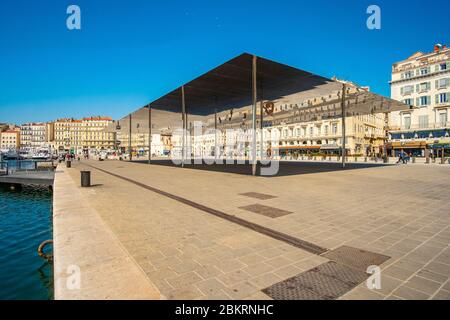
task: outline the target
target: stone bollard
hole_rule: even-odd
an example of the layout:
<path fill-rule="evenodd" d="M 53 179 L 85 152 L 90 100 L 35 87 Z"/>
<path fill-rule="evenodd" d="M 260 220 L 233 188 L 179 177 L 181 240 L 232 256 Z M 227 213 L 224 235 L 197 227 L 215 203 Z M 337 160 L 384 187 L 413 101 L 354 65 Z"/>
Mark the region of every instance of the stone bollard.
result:
<path fill-rule="evenodd" d="M 90 171 L 81 171 L 81 187 L 89 187 L 91 186 Z"/>
<path fill-rule="evenodd" d="M 68 160 L 66 162 L 66 168 L 71 168 L 71 162 L 72 161 Z"/>
<path fill-rule="evenodd" d="M 427 157 L 425 163 L 428 164 L 430 163 L 430 159 L 431 158 Z"/>
<path fill-rule="evenodd" d="M 416 163 L 416 158 L 414 157 L 412 157 L 412 163 Z"/>

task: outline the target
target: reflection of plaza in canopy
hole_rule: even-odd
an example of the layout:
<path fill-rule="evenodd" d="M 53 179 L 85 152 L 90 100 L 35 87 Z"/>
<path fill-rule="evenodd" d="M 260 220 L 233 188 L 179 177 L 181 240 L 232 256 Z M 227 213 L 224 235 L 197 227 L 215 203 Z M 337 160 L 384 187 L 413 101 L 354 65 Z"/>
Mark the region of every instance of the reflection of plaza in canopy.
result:
<path fill-rule="evenodd" d="M 339 81 L 326 78 L 263 58 L 256 57 L 256 70 L 252 69 L 254 56 L 247 54 L 242 54 L 176 89 L 119 120 L 108 129 L 116 131 L 124 144 L 130 143 L 128 135 L 140 136 L 141 144 L 148 147 L 150 129 L 153 135 L 171 135 L 175 129 L 183 128 L 183 99 L 185 111 L 185 125 L 187 130 L 193 127 L 195 121 L 201 121 L 204 130 L 215 128 L 225 131 L 227 129 L 238 129 L 265 128 L 269 129 L 276 126 L 317 122 L 332 119 L 341 119 L 344 100 L 345 117 L 381 114 L 385 114 L 389 112 L 408 109 L 404 104 L 370 92 L 357 86 L 350 82 Z M 255 125 L 253 121 L 253 108 L 255 108 Z M 345 84 L 345 96 L 343 100 L 344 82 Z M 257 78 L 254 83 L 254 70 Z"/>

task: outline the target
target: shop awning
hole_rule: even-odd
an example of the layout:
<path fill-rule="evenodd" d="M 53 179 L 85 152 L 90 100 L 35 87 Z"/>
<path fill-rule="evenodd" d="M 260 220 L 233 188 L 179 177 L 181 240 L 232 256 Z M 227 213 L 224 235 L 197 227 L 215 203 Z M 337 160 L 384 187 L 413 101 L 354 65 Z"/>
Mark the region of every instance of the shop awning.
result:
<path fill-rule="evenodd" d="M 336 144 L 326 144 L 321 146 L 321 150 L 339 150 L 342 148 Z"/>
<path fill-rule="evenodd" d="M 448 143 L 440 143 L 432 144 L 428 144 L 428 148 L 433 149 L 442 149 L 442 148 L 446 149 L 450 149 L 450 142 Z"/>
<path fill-rule="evenodd" d="M 306 146 L 276 146 L 272 148 L 277 149 L 284 150 L 282 149 L 293 150 L 318 150 L 322 147 L 319 145 L 314 146 L 310 146 L 304 145 Z"/>
<path fill-rule="evenodd" d="M 426 141 L 408 141 L 406 142 L 393 142 L 389 144 L 388 143 L 388 147 L 395 149 L 399 149 L 406 148 L 404 149 L 410 148 L 408 149 L 419 148 L 426 148 L 427 144 Z"/>

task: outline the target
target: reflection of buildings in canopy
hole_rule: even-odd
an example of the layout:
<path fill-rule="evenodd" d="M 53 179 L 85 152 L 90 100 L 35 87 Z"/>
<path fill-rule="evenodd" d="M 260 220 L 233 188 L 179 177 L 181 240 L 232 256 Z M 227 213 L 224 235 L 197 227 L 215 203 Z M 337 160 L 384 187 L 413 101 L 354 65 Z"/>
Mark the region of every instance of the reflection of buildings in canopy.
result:
<path fill-rule="evenodd" d="M 263 139 L 258 132 L 256 139 L 258 152 L 276 151 L 281 155 L 308 153 L 338 154 L 342 147 L 342 123 L 343 81 L 332 80 L 262 58 L 256 58 L 256 78 L 252 73 L 253 55 L 243 54 L 229 61 L 163 96 L 120 120 L 120 145 L 135 150 L 151 151 L 152 155 L 168 154 L 173 148 L 183 148 L 183 136 L 174 135 L 175 129 L 185 127 L 189 135 L 184 145 L 195 152 L 210 154 L 214 153 L 216 149 L 228 154 L 230 148 L 242 148 L 238 133 L 233 133 L 229 130 L 238 130 L 247 131 L 254 126 L 263 132 Z M 381 152 L 386 139 L 385 128 L 385 114 L 393 110 L 401 110 L 409 108 L 402 103 L 374 94 L 349 82 L 345 82 L 345 148 L 348 154 L 358 154 L 367 155 Z M 200 136 L 194 135 L 197 120 L 201 122 Z M 216 127 L 220 133 L 213 133 Z M 185 111 L 183 118 L 183 106 Z"/>

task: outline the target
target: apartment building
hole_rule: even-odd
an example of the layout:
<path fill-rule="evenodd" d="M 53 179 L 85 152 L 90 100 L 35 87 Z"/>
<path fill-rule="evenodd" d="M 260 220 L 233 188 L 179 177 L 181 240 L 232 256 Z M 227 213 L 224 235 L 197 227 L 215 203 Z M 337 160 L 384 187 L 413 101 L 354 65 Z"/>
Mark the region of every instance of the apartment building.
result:
<path fill-rule="evenodd" d="M 112 150 L 115 146 L 115 133 L 104 130 L 112 123 L 111 117 L 87 117 L 89 118 L 77 119 L 58 119 L 54 124 L 54 148 L 59 151 L 66 151 L 78 154 L 85 152 L 104 150 Z"/>
<path fill-rule="evenodd" d="M 54 139 L 54 123 L 27 123 L 22 125 L 21 126 L 21 131 L 20 142 L 21 148 L 32 149 L 47 148 Z"/>
<path fill-rule="evenodd" d="M 390 141 L 389 145 L 392 154 L 397 154 L 401 149 L 416 156 L 425 156 L 432 154 L 439 156 L 443 149 L 450 153 L 450 141 L 449 137 L 450 129 L 449 115 L 450 109 L 450 49 L 438 44 L 431 53 L 418 52 L 405 60 L 392 64 L 391 98 L 411 106 L 409 110 L 394 112 L 390 115 L 389 124 Z"/>
<path fill-rule="evenodd" d="M 7 130 L 0 133 L 0 149 L 5 150 L 18 150 L 20 147 L 20 131 L 21 130 L 18 129 L 14 130 Z"/>

